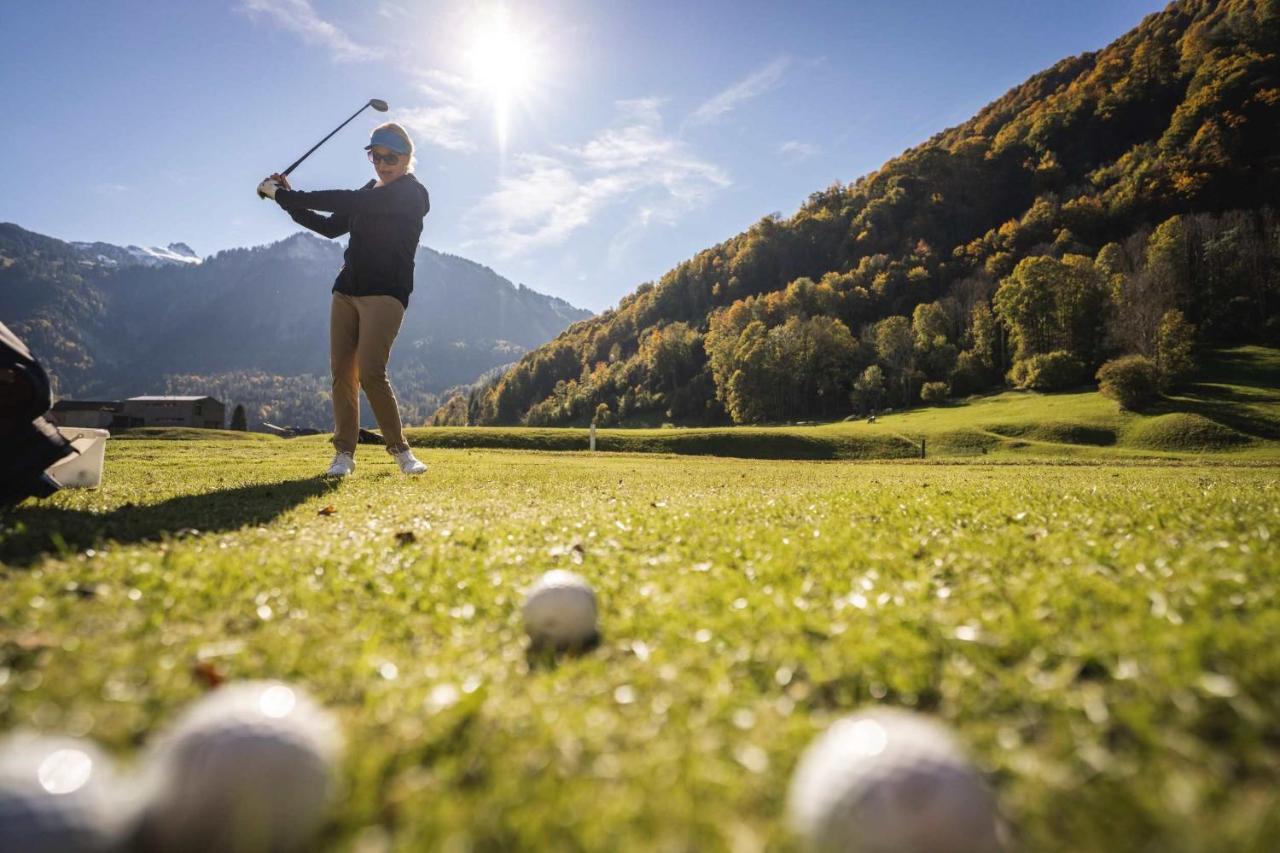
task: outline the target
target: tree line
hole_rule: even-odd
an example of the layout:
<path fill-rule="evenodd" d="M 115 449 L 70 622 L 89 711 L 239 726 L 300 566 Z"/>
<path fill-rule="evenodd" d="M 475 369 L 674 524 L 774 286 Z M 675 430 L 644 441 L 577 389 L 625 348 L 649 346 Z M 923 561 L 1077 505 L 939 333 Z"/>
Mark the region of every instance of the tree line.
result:
<path fill-rule="evenodd" d="M 238 371 L 218 374 L 174 374 L 165 377 L 162 393 L 171 395 L 208 394 L 223 402 L 233 418 L 237 409 L 243 408 L 245 428 L 257 430 L 264 422 L 284 426 L 301 426 L 323 429 L 332 424 L 331 380 L 329 376 L 316 374 L 282 375 L 256 371 Z M 433 393 L 415 390 L 410 382 L 396 387 L 401 415 L 406 424 L 424 424 L 439 407 L 443 398 Z M 362 395 L 362 423 L 373 424 L 373 415 Z"/>

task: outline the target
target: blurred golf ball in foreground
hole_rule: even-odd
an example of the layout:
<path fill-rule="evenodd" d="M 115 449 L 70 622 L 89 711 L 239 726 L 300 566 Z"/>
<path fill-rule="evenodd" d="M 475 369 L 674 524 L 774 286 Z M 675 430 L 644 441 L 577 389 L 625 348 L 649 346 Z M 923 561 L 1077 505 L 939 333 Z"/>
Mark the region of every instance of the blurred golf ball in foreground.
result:
<path fill-rule="evenodd" d="M 528 590 L 523 608 L 524 626 L 534 645 L 563 649 L 584 646 L 597 636 L 597 608 L 595 594 L 588 582 L 575 573 L 563 570 L 553 570 L 546 573 Z"/>
<path fill-rule="evenodd" d="M 0 740 L 0 851 L 30 853 L 86 853 L 115 850 L 136 813 L 129 789 L 117 776 L 109 759 L 90 743 L 71 738 L 42 736 L 31 733 L 17 733 Z"/>
<path fill-rule="evenodd" d="M 232 683 L 217 689 L 195 702 L 158 741 L 150 757 L 149 783 L 154 790 L 144 824 L 144 838 L 151 849 L 194 851 L 278 851 L 296 849 L 306 843 L 323 819 L 331 790 L 334 766 L 343 745 L 335 719 L 300 689 L 277 681 Z"/>
<path fill-rule="evenodd" d="M 811 850 L 910 853 L 985 853 L 1000 850 L 994 801 L 987 787 L 947 729 L 933 720 L 911 712 L 876 708 L 837 721 L 809 745 L 795 771 L 789 792 L 788 815 L 791 826 Z"/>

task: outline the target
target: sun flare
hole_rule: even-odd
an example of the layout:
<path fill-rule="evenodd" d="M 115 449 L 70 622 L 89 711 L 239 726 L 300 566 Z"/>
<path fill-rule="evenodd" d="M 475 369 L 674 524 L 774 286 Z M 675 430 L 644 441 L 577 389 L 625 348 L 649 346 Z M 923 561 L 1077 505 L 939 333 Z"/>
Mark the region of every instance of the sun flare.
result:
<path fill-rule="evenodd" d="M 534 44 L 518 28 L 504 9 L 497 9 L 478 23 L 469 54 L 473 82 L 478 88 L 492 99 L 499 146 L 505 149 L 512 110 L 525 98 L 531 94 L 537 82 L 540 65 Z"/>

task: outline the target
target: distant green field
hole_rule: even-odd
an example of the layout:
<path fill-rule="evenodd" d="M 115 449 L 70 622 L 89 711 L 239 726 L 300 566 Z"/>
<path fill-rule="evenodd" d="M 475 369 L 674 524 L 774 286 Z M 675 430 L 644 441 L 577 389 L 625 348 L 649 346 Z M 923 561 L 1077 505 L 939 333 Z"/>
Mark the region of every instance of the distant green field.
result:
<path fill-rule="evenodd" d="M 1220 455 L 1237 460 L 1280 460 L 1280 351 L 1255 346 L 1215 352 L 1196 380 L 1143 415 L 1119 411 L 1117 404 L 1095 392 L 1050 394 L 1007 392 L 955 404 L 881 415 L 874 424 L 864 421 L 805 426 L 710 428 L 706 429 L 599 429 L 596 447 L 604 451 L 649 452 L 785 459 L 890 459 L 919 457 L 923 441 L 926 457 L 1068 458 L 1087 459 L 1182 458 Z M 586 429 L 472 428 L 413 429 L 408 434 L 414 446 L 566 450 L 584 450 L 588 441 Z"/>
<path fill-rule="evenodd" d="M 25 726 L 94 736 L 126 762 L 202 688 L 192 667 L 210 665 L 231 678 L 281 678 L 303 684 L 339 715 L 349 740 L 342 794 L 321 840 L 324 850 L 794 850 L 781 818 L 788 779 L 806 742 L 838 716 L 869 703 L 916 708 L 952 725 L 989 776 L 1021 850 L 1271 850 L 1280 832 L 1280 476 L 1276 465 L 1050 464 L 805 462 L 641 455 L 425 449 L 426 477 L 403 479 L 378 448 L 360 448 L 356 475 L 338 484 L 315 478 L 331 452 L 322 438 L 163 440 L 144 436 L 109 442 L 104 488 L 25 504 L 0 520 L 0 731 Z M 603 643 L 585 656 L 552 661 L 528 656 L 519 621 L 520 590 L 550 567 L 574 568 L 592 581 L 601 597 Z M 1032 412 L 1071 398 L 1008 395 L 985 402 L 1012 441 L 1041 442 L 1063 431 L 1015 436 Z M 942 436 L 956 408 L 825 430 L 935 430 Z M 1105 415 L 1121 442 L 1131 425 L 1099 403 L 1097 417 L 1064 413 L 1055 421 L 1098 428 Z"/>

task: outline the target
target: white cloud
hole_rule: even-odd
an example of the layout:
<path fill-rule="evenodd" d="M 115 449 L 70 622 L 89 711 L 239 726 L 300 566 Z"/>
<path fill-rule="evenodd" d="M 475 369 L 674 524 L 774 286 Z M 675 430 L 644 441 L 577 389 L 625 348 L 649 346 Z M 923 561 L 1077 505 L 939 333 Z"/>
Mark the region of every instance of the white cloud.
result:
<path fill-rule="evenodd" d="M 379 2 L 377 12 L 381 17 L 391 20 L 406 19 L 410 17 L 409 13 L 407 9 L 394 3 L 386 2 Z"/>
<path fill-rule="evenodd" d="M 428 143 L 453 151 L 470 151 L 474 146 L 465 129 L 471 119 L 464 110 L 454 104 L 440 104 L 434 106 L 410 108 L 396 111 L 391 118 L 406 127 L 417 143 Z"/>
<path fill-rule="evenodd" d="M 816 145 L 796 140 L 791 140 L 783 143 L 779 147 L 779 153 L 793 160 L 803 160 L 813 156 L 821 152 L 821 148 Z"/>
<path fill-rule="evenodd" d="M 460 75 L 437 68 L 423 68 L 416 72 L 420 78 L 416 86 L 422 93 L 433 100 L 454 103 L 475 93 L 475 85 Z"/>
<path fill-rule="evenodd" d="M 441 69 L 417 69 L 418 80 L 415 86 L 425 99 L 424 104 L 395 111 L 391 119 L 405 126 L 417 140 L 452 151 L 464 152 L 473 150 L 476 146 L 473 138 L 469 131 L 473 116 L 474 98 L 474 86 L 463 77 Z"/>
<path fill-rule="evenodd" d="M 379 51 L 356 43 L 344 32 L 336 26 L 320 17 L 312 6 L 310 0 L 241 0 L 240 10 L 254 17 L 262 16 L 269 19 L 282 29 L 295 33 L 308 43 L 318 45 L 331 51 L 337 61 L 366 61 L 376 59 L 381 55 Z"/>
<path fill-rule="evenodd" d="M 776 87 L 784 72 L 790 64 L 790 58 L 780 57 L 772 62 L 704 102 L 690 115 L 689 121 L 694 124 L 705 124 L 715 121 L 744 102 L 767 92 Z"/>
<path fill-rule="evenodd" d="M 453 151 L 468 151 L 476 147 L 466 129 L 472 120 L 468 108 L 472 87 L 464 78 L 440 69 L 425 68 L 417 71 L 418 79 L 417 88 L 425 97 L 425 103 L 397 110 L 388 118 L 403 124 L 418 141 Z M 306 42 L 326 49 L 338 61 L 364 61 L 389 58 L 385 51 L 376 50 L 356 43 L 340 28 L 319 16 L 310 0 L 240 0 L 240 10 L 252 17 L 265 18 L 280 28 L 298 35 Z M 376 12 L 384 18 L 403 17 L 408 14 L 406 8 L 382 1 Z"/>
<path fill-rule="evenodd" d="M 649 223 L 675 223 L 685 214 L 706 202 L 714 192 L 729 185 L 729 178 L 720 167 L 696 157 L 681 140 L 664 132 L 657 99 L 618 102 L 619 123 L 603 130 L 581 146 L 561 146 L 553 154 L 517 155 L 513 172 L 500 178 L 497 189 L 484 198 L 467 216 L 466 225 L 475 235 L 466 244 L 488 246 L 505 258 L 562 244 L 576 231 L 594 221 L 604 210 L 626 203 L 635 211 L 615 241 L 630 243 Z"/>

